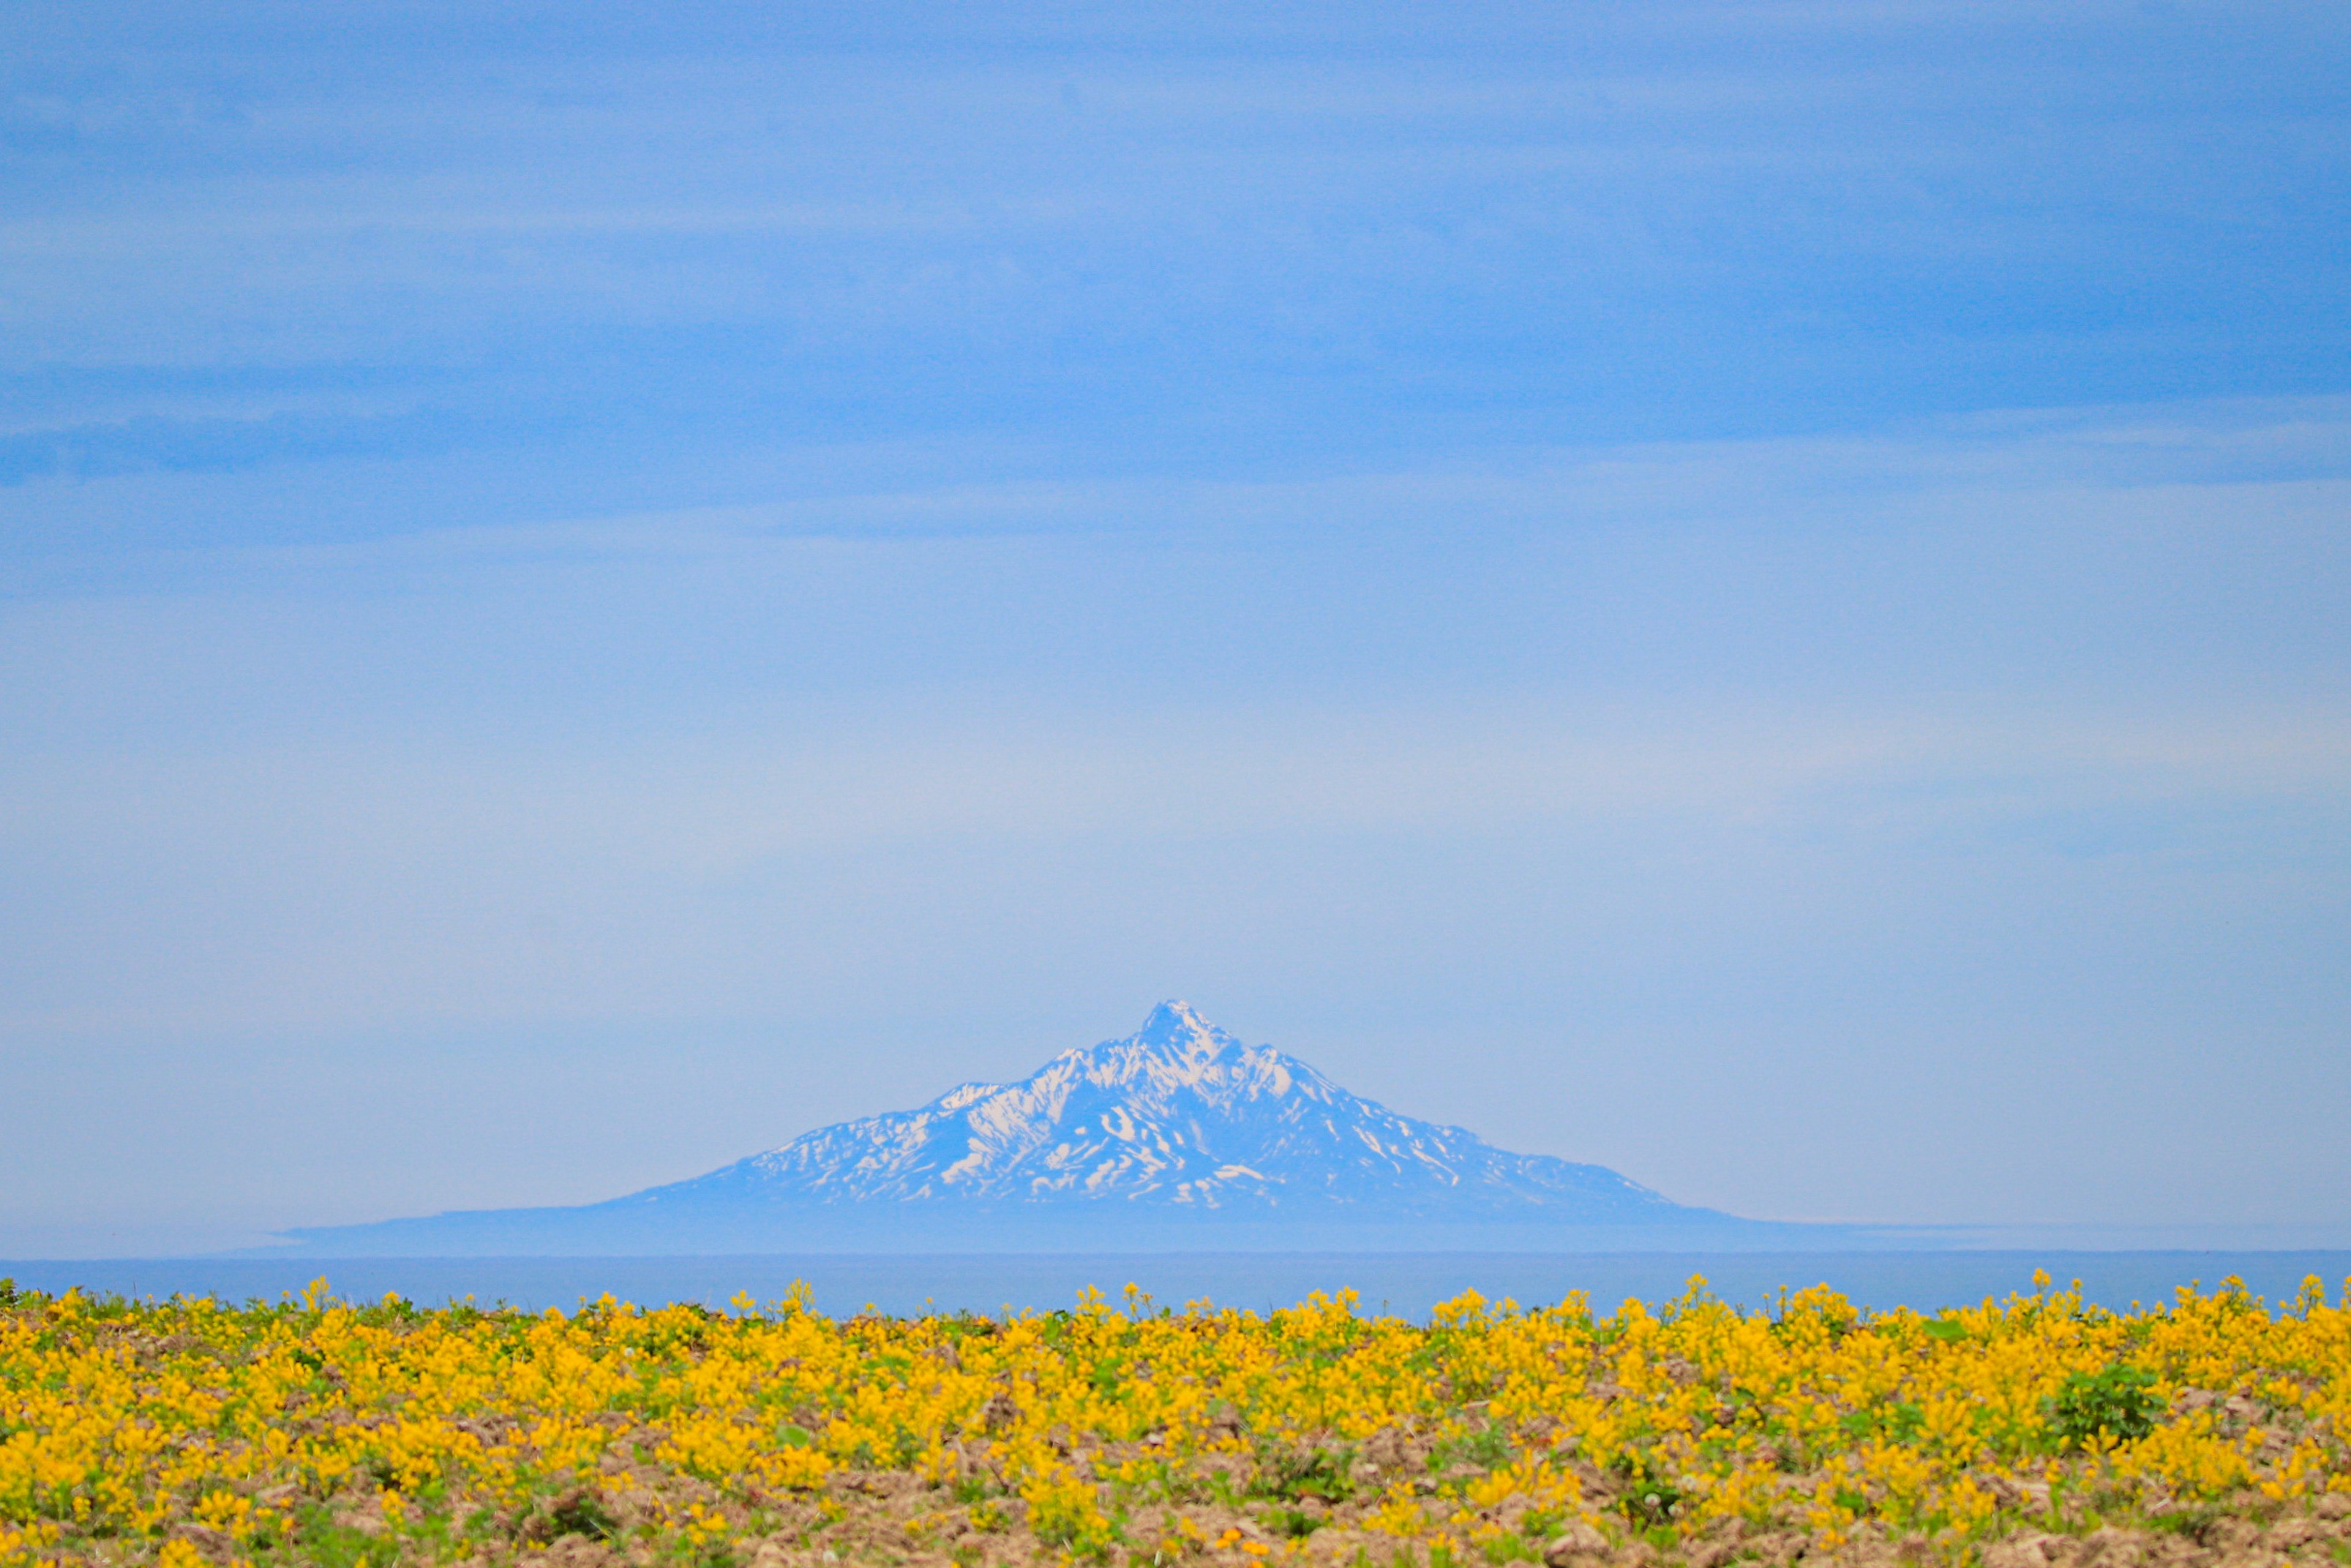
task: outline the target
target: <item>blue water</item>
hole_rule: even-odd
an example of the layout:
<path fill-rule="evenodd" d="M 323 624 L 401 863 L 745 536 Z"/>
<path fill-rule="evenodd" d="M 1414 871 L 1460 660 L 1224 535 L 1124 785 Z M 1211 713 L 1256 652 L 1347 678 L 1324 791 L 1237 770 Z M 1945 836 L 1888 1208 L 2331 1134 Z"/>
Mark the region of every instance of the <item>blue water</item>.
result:
<path fill-rule="evenodd" d="M 1603 1312 L 1632 1297 L 1653 1302 L 1679 1294 L 1694 1273 L 1704 1275 L 1715 1295 L 1749 1306 L 1761 1305 L 1783 1288 L 1828 1283 L 1864 1307 L 1936 1309 L 2030 1290 L 2037 1268 L 2063 1285 L 2079 1278 L 2089 1299 L 2116 1309 L 2169 1301 L 2176 1287 L 2200 1281 L 2208 1290 L 2232 1274 L 2271 1301 L 2292 1298 L 2313 1273 L 2338 1298 L 2351 1275 L 2351 1250 L 2307 1251 L 1975 1251 L 1834 1253 L 1545 1254 L 1428 1253 L 843 1256 L 675 1258 L 297 1259 L 46 1260 L 0 1261 L 0 1275 L 53 1294 L 68 1289 L 137 1296 L 180 1294 L 273 1301 L 322 1276 L 346 1300 L 375 1300 L 391 1291 L 433 1306 L 454 1299 L 569 1309 L 606 1293 L 646 1307 L 684 1301 L 719 1308 L 742 1292 L 763 1303 L 779 1300 L 797 1280 L 812 1286 L 816 1309 L 832 1315 L 878 1312 L 1049 1310 L 1068 1306 L 1090 1285 L 1114 1298 L 1131 1282 L 1171 1307 L 1199 1300 L 1255 1312 L 1295 1304 L 1312 1291 L 1357 1291 L 1364 1310 L 1424 1318 L 1433 1304 L 1473 1288 L 1490 1299 L 1549 1304 L 1579 1289 Z"/>

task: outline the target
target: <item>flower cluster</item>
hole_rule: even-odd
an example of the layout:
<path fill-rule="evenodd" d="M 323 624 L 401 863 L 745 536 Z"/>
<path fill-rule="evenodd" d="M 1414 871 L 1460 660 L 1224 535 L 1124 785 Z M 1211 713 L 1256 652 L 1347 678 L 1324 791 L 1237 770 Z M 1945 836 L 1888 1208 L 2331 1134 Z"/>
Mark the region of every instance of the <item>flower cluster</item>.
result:
<path fill-rule="evenodd" d="M 1863 1312 L 1823 1287 L 1742 1312 L 1704 1291 L 1596 1317 L 1580 1296 L 1541 1310 L 1464 1295 L 1422 1323 L 1360 1313 L 1349 1294 L 1263 1315 L 1084 1292 L 1073 1310 L 1037 1315 L 823 1318 L 800 1295 L 766 1307 L 638 1309 L 605 1299 L 571 1313 L 347 1303 L 319 1287 L 275 1305 L 39 1296 L 0 1285 L 0 1563 L 490 1563 L 542 1553 L 711 1565 L 833 1560 L 1238 1564 L 1271 1557 L 1398 1565 L 1658 1554 L 1702 1568 L 1898 1541 L 1957 1562 L 2022 1531 L 2199 1530 L 2222 1512 L 2351 1535 L 2351 1296 L 2330 1305 L 2316 1281 L 2274 1310 L 2234 1282 L 2156 1310 L 2110 1313 L 2043 1282 L 2034 1293 L 1934 1315 Z"/>

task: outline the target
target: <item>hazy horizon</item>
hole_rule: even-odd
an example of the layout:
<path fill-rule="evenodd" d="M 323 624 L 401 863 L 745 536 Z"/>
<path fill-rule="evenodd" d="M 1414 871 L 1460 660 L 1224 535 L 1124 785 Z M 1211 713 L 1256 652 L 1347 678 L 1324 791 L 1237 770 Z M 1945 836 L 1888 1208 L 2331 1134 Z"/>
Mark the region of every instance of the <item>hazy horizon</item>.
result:
<path fill-rule="evenodd" d="M 611 1197 L 1117 1036 L 1169 996 L 1386 1105 L 1513 1150 L 1605 1166 L 1679 1202 L 1763 1218 L 2309 1237 L 2351 1226 L 2351 11 L 2314 5 L 1449 6 L 1341 4 L 590 8 L 34 1 L 0 30 L 0 1258 L 239 1247 L 282 1228 Z"/>

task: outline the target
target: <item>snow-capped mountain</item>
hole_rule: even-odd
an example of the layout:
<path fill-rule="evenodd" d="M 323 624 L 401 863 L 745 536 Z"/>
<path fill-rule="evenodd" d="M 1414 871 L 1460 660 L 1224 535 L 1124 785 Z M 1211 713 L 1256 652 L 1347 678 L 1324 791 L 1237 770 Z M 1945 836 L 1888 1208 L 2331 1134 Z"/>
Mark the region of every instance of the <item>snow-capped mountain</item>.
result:
<path fill-rule="evenodd" d="M 1586 1218 L 1674 1208 L 1658 1195 L 1602 1167 L 1499 1151 L 1462 1130 L 1409 1118 L 1343 1090 L 1309 1065 L 1270 1047 L 1246 1045 L 1177 1000 L 1161 1004 L 1134 1035 L 1065 1052 L 1014 1084 L 965 1083 L 920 1108 L 827 1127 L 695 1180 L 653 1190 L 647 1198 L 746 1186 L 819 1203 L 1088 1205 L 1252 1211 L 1278 1208 L 1568 1206 Z"/>
<path fill-rule="evenodd" d="M 1499 1150 L 1463 1130 L 1417 1120 L 1347 1092 L 1305 1063 L 1270 1047 L 1247 1045 L 1174 1000 L 1156 1008 L 1135 1034 L 1062 1053 L 1018 1083 L 967 1083 L 918 1108 L 825 1127 L 699 1177 L 580 1207 L 470 1212 L 288 1233 L 296 1248 L 321 1255 L 654 1254 L 835 1250 L 1478 1249 L 1593 1250 L 1788 1245 L 1808 1228 L 1771 1226 L 1677 1205 L 1604 1167 Z"/>

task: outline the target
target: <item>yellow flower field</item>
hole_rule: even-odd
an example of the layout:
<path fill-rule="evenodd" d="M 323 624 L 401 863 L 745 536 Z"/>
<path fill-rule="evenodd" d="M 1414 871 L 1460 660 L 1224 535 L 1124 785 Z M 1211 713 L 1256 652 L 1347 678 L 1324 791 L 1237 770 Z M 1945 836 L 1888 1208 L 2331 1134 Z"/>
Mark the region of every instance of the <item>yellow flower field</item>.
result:
<path fill-rule="evenodd" d="M 2351 1563 L 2351 1297 L 2331 1305 L 2314 1279 L 2296 1301 L 2270 1309 L 2236 1286 L 2120 1315 L 2050 1289 L 1938 1316 L 1863 1313 L 1823 1288 L 1743 1314 L 1693 1289 L 1677 1301 L 1596 1317 L 1580 1297 L 1538 1310 L 1462 1296 L 1422 1325 L 1321 1297 L 1270 1316 L 1085 1293 L 1073 1310 L 1044 1315 L 824 1318 L 799 1299 L 720 1312 L 601 1301 L 570 1314 L 341 1302 L 319 1287 L 275 1306 L 38 1296 L 0 1283 L 0 1563 L 1102 1563 L 1231 1568 L 1269 1558 L 1382 1568 L 1467 1568 L 1484 1563 L 1980 1561 L 1994 1568 L 2201 1561 Z"/>

